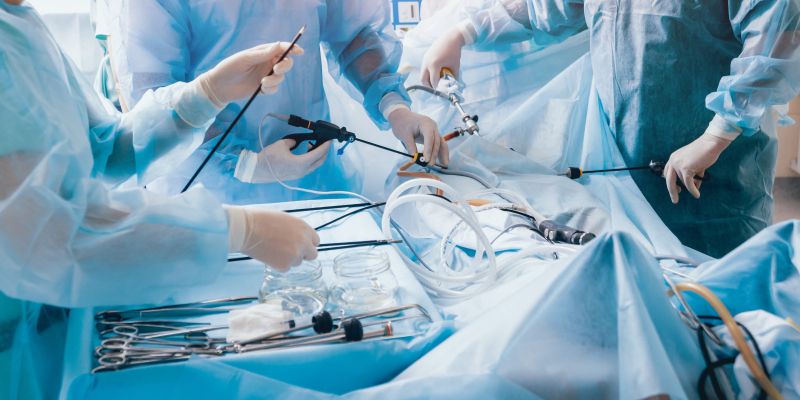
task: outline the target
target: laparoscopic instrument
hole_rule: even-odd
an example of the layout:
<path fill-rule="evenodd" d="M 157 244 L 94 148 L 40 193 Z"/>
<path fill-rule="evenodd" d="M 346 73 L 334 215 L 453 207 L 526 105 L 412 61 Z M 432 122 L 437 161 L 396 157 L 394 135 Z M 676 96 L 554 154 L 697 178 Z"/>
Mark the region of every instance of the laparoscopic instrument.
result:
<path fill-rule="evenodd" d="M 391 307 L 367 313 L 337 317 L 324 310 L 311 316 L 289 319 L 277 324 L 277 328 L 244 340 L 229 340 L 208 336 L 209 332 L 230 329 L 229 325 L 214 325 L 204 322 L 193 323 L 180 320 L 149 320 L 140 316 L 162 310 L 204 308 L 211 310 L 218 306 L 228 306 L 231 299 L 221 299 L 204 302 L 135 310 L 115 311 L 104 311 L 97 314 L 95 318 L 98 323 L 97 329 L 100 334 L 100 343 L 94 350 L 97 366 L 92 373 L 112 371 L 138 366 L 184 361 L 194 357 L 220 357 L 225 355 L 332 343 L 354 342 L 385 337 L 397 337 L 396 325 L 405 321 L 421 320 L 428 323 L 433 321 L 427 310 L 416 304 Z M 111 330 L 101 328 L 105 322 L 115 324 Z M 413 325 L 413 335 L 419 334 L 417 325 Z M 236 298 L 237 302 L 255 298 Z M 114 321 L 105 321 L 110 316 L 114 316 Z M 132 316 L 132 320 L 123 317 Z"/>
<path fill-rule="evenodd" d="M 369 247 L 378 247 L 401 243 L 403 240 L 367 240 L 363 241 L 342 242 L 334 243 L 320 244 L 317 249 L 318 252 L 325 252 L 342 250 Z M 235 262 L 252 260 L 252 258 L 248 256 L 243 256 L 239 257 L 234 257 L 227 260 L 229 262 Z"/>
<path fill-rule="evenodd" d="M 298 147 L 301 143 L 306 141 L 311 142 L 311 150 L 316 148 L 329 141 L 337 141 L 341 143 L 345 143 L 345 147 L 338 151 L 341 155 L 347 145 L 356 142 L 365 144 L 399 155 L 410 158 L 415 163 L 426 168 L 429 164 L 428 160 L 424 160 L 419 153 L 413 155 L 358 138 L 355 133 L 350 132 L 344 127 L 340 127 L 330 122 L 319 120 L 315 122 L 310 121 L 296 115 L 269 114 L 269 116 L 286 122 L 292 126 L 306 129 L 312 132 L 287 135 L 283 139 L 294 139 L 296 143 L 292 150 Z M 434 163 L 434 165 L 440 168 L 445 168 L 447 167 Z"/>
<path fill-rule="evenodd" d="M 206 157 L 191 177 L 182 190 L 181 193 L 186 192 L 192 185 L 198 176 L 222 144 L 230 134 L 241 118 L 262 90 L 261 83 L 251 96 L 236 116 L 230 125 L 222 135 Z M 294 37 L 286 51 L 280 56 L 275 64 L 276 65 L 283 61 L 294 48 L 297 43 L 304 33 L 307 26 L 303 26 Z M 274 75 L 274 66 L 267 75 L 268 77 Z"/>
<path fill-rule="evenodd" d="M 658 176 L 663 176 L 664 170 L 666 165 L 664 162 L 654 161 L 650 161 L 647 165 L 643 166 L 625 167 L 605 169 L 589 170 L 584 170 L 578 167 L 569 167 L 562 175 L 574 180 L 578 179 L 584 175 L 593 174 L 599 174 L 613 172 L 627 171 L 648 170 Z M 705 174 L 703 177 L 695 175 L 694 179 L 701 181 L 708 180 L 710 174 Z"/>
<path fill-rule="evenodd" d="M 464 99 L 459 90 L 460 86 L 453 72 L 447 68 L 443 68 L 440 74 L 443 82 L 442 85 L 448 88 L 446 92 L 428 87 L 423 85 L 414 85 L 406 88 L 409 92 L 419 90 L 426 92 L 449 101 L 456 109 L 460 115 L 461 119 L 465 127 L 459 127 L 453 132 L 444 136 L 444 139 L 448 141 L 456 137 L 463 136 L 467 134 L 472 135 L 480 133 L 480 129 L 477 123 L 479 118 L 477 115 L 472 115 L 466 112 L 462 105 Z"/>

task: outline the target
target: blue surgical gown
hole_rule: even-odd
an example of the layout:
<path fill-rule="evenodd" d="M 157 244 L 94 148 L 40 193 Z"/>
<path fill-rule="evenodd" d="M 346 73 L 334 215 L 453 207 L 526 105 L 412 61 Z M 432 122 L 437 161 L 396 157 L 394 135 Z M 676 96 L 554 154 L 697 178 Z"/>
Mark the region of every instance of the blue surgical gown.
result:
<path fill-rule="evenodd" d="M 296 60 L 292 70 L 275 96 L 259 96 L 197 180 L 227 203 L 257 203 L 286 201 L 308 198 L 307 194 L 289 191 L 277 184 L 246 184 L 232 177 L 242 148 L 257 151 L 289 134 L 303 131 L 271 118 L 263 120 L 262 137 L 258 137 L 259 126 L 267 113 L 296 114 L 314 120 L 329 118 L 328 99 L 323 89 L 323 55 L 332 74 L 351 96 L 362 102 L 373 121 L 383 129 L 389 126 L 378 107 L 385 94 L 392 92 L 409 101 L 403 86 L 404 77 L 396 72 L 403 48 L 391 29 L 387 2 L 370 0 L 295 0 L 289 1 L 209 0 L 138 0 L 128 2 L 122 12 L 120 41 L 112 51 L 123 94 L 129 104 L 135 104 L 147 90 L 194 78 L 236 52 L 267 42 L 290 40 L 302 25 L 307 28 L 299 43 L 307 52 Z M 345 165 L 332 147 L 325 163 L 316 171 L 301 179 L 287 183 L 309 189 L 360 191 L 362 182 L 359 165 Z M 147 188 L 174 194 L 183 187 L 216 142 L 212 139 L 187 161 Z M 240 102 L 232 104 L 222 112 L 208 134 L 209 138 L 224 132 L 244 104 Z"/>
<path fill-rule="evenodd" d="M 52 306 L 73 307 L 166 302 L 181 288 L 214 281 L 226 263 L 227 247 L 227 222 L 225 212 L 211 193 L 198 188 L 182 196 L 166 197 L 137 188 L 120 189 L 119 184 L 132 178 L 143 184 L 172 164 L 184 159 L 201 144 L 204 133 L 218 111 L 207 98 L 193 94 L 184 83 L 146 93 L 134 110 L 124 115 L 117 113 L 95 93 L 77 68 L 62 52 L 31 6 L 12 6 L 0 0 L 0 177 L 0 398 L 56 398 L 44 388 L 58 387 L 64 336 L 64 310 Z"/>
<path fill-rule="evenodd" d="M 650 160 L 666 161 L 672 152 L 701 136 L 715 114 L 743 130 L 743 135 L 730 146 L 711 169 L 699 201 L 684 193 L 678 206 L 671 203 L 663 180 L 645 171 L 633 173 L 633 178 L 657 213 L 684 244 L 713 256 L 722 256 L 771 223 L 773 178 L 777 153 L 771 107 L 788 103 L 800 90 L 800 2 L 796 0 L 709 1 L 691 0 L 641 1 L 561 0 L 481 0 L 469 6 L 467 14 L 476 32 L 476 47 L 488 49 L 497 44 L 531 39 L 540 46 L 556 43 L 582 30 L 589 29 L 594 80 L 605 119 L 619 146 L 625 161 L 629 166 L 647 165 Z"/>

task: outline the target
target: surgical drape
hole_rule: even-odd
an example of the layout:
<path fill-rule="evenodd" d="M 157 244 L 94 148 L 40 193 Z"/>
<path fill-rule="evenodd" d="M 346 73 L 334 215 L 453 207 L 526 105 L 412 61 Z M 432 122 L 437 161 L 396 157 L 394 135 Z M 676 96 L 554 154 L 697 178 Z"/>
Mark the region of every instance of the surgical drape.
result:
<path fill-rule="evenodd" d="M 715 114 L 744 131 L 709 171 L 711 178 L 702 188 L 702 198 L 696 201 L 685 194 L 678 206 L 671 204 L 663 181 L 645 172 L 633 174 L 636 182 L 662 219 L 686 245 L 715 256 L 723 255 L 771 223 L 772 189 L 776 151 L 771 107 L 786 103 L 800 91 L 800 4 L 795 0 L 781 0 L 706 2 L 687 0 L 673 0 L 654 3 L 628 0 L 617 2 L 566 0 L 527 0 L 527 21 L 520 9 L 523 0 L 480 0 L 466 10 L 476 34 L 476 46 L 484 47 L 528 38 L 541 45 L 558 42 L 583 29 L 590 31 L 593 71 L 602 109 L 628 166 L 646 165 L 650 160 L 666 161 L 672 152 L 700 136 Z"/>

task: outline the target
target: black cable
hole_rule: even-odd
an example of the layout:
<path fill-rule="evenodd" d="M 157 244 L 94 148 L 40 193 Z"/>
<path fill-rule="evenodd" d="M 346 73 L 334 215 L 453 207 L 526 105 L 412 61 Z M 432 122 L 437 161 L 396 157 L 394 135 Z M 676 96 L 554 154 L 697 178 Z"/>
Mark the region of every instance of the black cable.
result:
<path fill-rule="evenodd" d="M 762 369 L 766 375 L 767 379 L 771 380 L 772 378 L 770 373 L 768 369 L 762 352 L 759 345 L 751 331 L 744 325 L 737 321 L 735 321 L 738 327 L 742 329 L 755 350 L 758 359 Z M 708 319 L 718 321 L 723 320 L 717 316 L 711 316 L 703 315 L 697 317 L 700 319 Z M 762 388 L 759 393 L 759 399 L 767 399 L 767 394 Z"/>
<path fill-rule="evenodd" d="M 698 381 L 698 392 L 701 398 L 702 399 L 706 398 L 705 391 L 705 379 L 710 376 L 713 389 L 717 399 L 722 399 L 724 396 L 715 372 L 712 366 L 711 355 L 705 340 L 705 333 L 703 329 L 698 329 L 697 332 L 698 341 L 706 367 L 702 372 L 699 380 Z"/>
<path fill-rule="evenodd" d="M 356 248 L 367 247 L 380 247 L 399 243 L 399 241 L 387 240 L 379 240 L 358 241 L 350 242 L 344 242 L 334 243 L 320 244 L 317 249 L 318 252 L 323 252 Z M 248 256 L 237 257 L 229 258 L 226 262 L 236 262 L 253 260 L 253 258 Z"/>
<path fill-rule="evenodd" d="M 386 203 L 378 203 L 374 204 L 371 204 L 368 206 L 363 207 L 347 213 L 332 220 L 314 228 L 317 231 L 321 230 L 340 221 L 349 217 L 371 209 L 383 206 Z"/>
<path fill-rule="evenodd" d="M 318 252 L 323 252 L 341 250 L 357 248 L 368 247 L 377 247 L 386 246 L 399 243 L 402 241 L 390 241 L 382 240 L 371 243 L 367 243 L 347 245 L 335 246 L 328 247 L 318 248 Z"/>
<path fill-rule="evenodd" d="M 552 244 L 556 244 L 552 240 L 545 236 L 544 234 L 538 227 L 537 221 L 535 217 L 529 214 L 517 210 L 506 208 L 500 210 L 519 216 L 524 217 L 528 219 L 532 222 L 532 230 L 549 243 Z"/>
<path fill-rule="evenodd" d="M 730 357 L 721 359 L 710 364 L 701 372 L 700 378 L 698 384 L 699 396 L 701 400 L 709 399 L 704 390 L 705 383 L 709 376 L 714 376 L 717 369 L 726 366 L 735 362 L 735 357 Z M 717 394 L 717 399 L 721 399 L 725 398 L 723 394 Z"/>
<path fill-rule="evenodd" d="M 295 209 L 283 210 L 281 211 L 288 213 L 295 213 L 316 211 L 320 211 L 337 209 L 362 207 L 374 204 L 375 203 L 368 203 L 363 203 L 350 204 L 336 205 L 315 207 L 311 207 Z"/>

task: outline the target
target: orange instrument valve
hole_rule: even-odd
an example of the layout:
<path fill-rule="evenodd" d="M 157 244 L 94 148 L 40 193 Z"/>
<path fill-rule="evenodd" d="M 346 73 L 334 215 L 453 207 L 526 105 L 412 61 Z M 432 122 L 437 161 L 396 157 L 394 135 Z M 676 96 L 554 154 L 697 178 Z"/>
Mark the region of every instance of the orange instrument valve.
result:
<path fill-rule="evenodd" d="M 444 136 L 443 138 L 445 141 L 449 141 L 458 137 L 462 135 L 462 133 L 460 130 L 456 130 Z"/>
<path fill-rule="evenodd" d="M 421 155 L 417 152 L 411 160 L 401 165 L 398 169 L 397 175 L 401 177 L 416 178 L 431 179 L 441 181 L 441 180 L 438 176 L 431 173 L 421 172 L 413 172 L 407 171 L 410 167 L 416 164 L 419 159 Z M 443 196 L 444 192 L 440 189 L 437 188 L 436 192 L 437 196 Z"/>
<path fill-rule="evenodd" d="M 472 199 L 467 201 L 467 203 L 471 206 L 475 207 L 479 207 L 487 205 L 491 203 L 489 200 L 483 199 Z"/>

